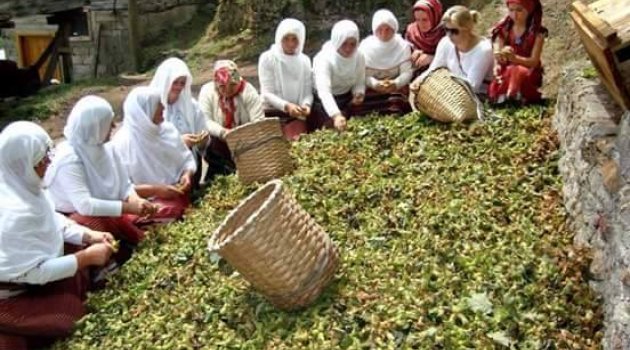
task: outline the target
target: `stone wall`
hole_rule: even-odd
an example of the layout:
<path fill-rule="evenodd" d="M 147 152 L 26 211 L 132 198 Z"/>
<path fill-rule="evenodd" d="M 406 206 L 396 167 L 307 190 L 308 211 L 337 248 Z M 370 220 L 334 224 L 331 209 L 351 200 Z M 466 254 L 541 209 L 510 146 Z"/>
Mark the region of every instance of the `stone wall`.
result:
<path fill-rule="evenodd" d="M 563 154 L 559 166 L 564 179 L 564 194 L 565 204 L 575 235 L 575 244 L 592 247 L 593 259 L 590 269 L 592 285 L 603 297 L 606 326 L 603 348 L 610 350 L 630 349 L 630 112 L 623 113 L 599 81 L 586 79 L 581 76 L 585 64 L 575 64 L 566 70 L 563 83 L 558 96 L 557 111 L 554 123 L 558 132 Z"/>

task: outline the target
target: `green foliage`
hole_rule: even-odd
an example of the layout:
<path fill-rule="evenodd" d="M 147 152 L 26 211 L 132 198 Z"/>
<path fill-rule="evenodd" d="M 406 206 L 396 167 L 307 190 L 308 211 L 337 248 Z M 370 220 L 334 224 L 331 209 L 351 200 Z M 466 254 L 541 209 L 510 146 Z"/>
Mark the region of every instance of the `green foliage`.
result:
<path fill-rule="evenodd" d="M 491 121 L 466 125 L 439 125 L 419 115 L 351 120 L 349 132 L 341 134 L 331 131 L 316 132 L 295 143 L 292 151 L 299 164 L 298 171 L 284 179 L 302 205 L 331 236 L 340 249 L 342 260 L 335 280 L 315 304 L 301 312 L 287 313 L 274 309 L 238 275 L 209 255 L 206 249 L 207 240 L 226 214 L 256 187 L 242 186 L 234 176 L 220 178 L 209 189 L 202 203 L 184 221 L 158 230 L 148 237 L 132 260 L 112 279 L 107 289 L 89 297 L 91 313 L 81 321 L 74 336 L 55 349 L 360 349 L 364 348 L 481 349 L 503 348 L 538 349 L 597 347 L 602 337 L 602 314 L 582 273 L 589 262 L 586 252 L 573 249 L 561 198 L 561 178 L 557 171 L 558 151 L 547 110 L 535 107 L 521 110 L 502 110 Z"/>
<path fill-rule="evenodd" d="M 104 78 L 101 79 L 81 81 L 76 83 L 51 86 L 41 90 L 37 94 L 10 102 L 0 103 L 0 118 L 3 123 L 15 120 L 37 120 L 42 121 L 52 116 L 63 112 L 71 101 L 78 96 L 102 92 L 117 84 L 116 78 Z"/>
<path fill-rule="evenodd" d="M 588 66 L 582 70 L 582 72 L 581 76 L 584 78 L 589 79 L 593 79 L 597 78 L 598 74 L 597 70 L 592 66 Z"/>

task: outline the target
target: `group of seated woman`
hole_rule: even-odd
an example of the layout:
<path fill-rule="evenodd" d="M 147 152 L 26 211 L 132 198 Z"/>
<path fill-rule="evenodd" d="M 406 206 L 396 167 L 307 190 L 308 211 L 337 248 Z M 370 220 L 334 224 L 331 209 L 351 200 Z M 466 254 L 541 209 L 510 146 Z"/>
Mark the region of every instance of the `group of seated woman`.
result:
<path fill-rule="evenodd" d="M 462 6 L 455 6 L 443 12 L 439 0 L 420 0 L 413 7 L 413 21 L 400 36 L 398 20 L 389 10 L 379 10 L 374 14 L 371 35 L 361 41 L 357 24 L 347 19 L 333 25 L 331 36 L 312 60 L 303 53 L 306 37 L 305 25 L 294 19 L 285 19 L 277 27 L 274 44 L 260 56 L 258 70 L 262 94 L 241 76 L 234 61 L 220 60 L 214 63 L 213 81 L 203 85 L 197 100 L 191 95 L 192 75 L 184 61 L 170 57 L 159 66 L 149 85 L 134 88 L 124 101 L 122 126 L 115 132 L 114 111 L 108 101 L 96 96 L 86 96 L 78 101 L 69 115 L 64 131 L 65 140 L 55 147 L 44 130 L 31 122 L 13 122 L 0 133 L 0 333 L 0 349 L 23 349 L 44 344 L 52 338 L 69 334 L 75 321 L 82 316 L 85 294 L 92 282 L 127 259 L 134 247 L 144 239 L 146 226 L 181 219 L 190 203 L 191 193 L 201 182 L 202 161 L 208 162 L 207 179 L 236 170 L 225 138 L 229 131 L 239 126 L 267 117 L 279 117 L 286 137 L 292 140 L 307 132 L 324 127 L 344 130 L 349 116 L 373 112 L 403 113 L 409 109 L 406 99 L 412 78 L 424 79 L 434 69 L 445 67 L 469 83 L 476 93 L 486 94 L 493 103 L 513 100 L 525 103 L 539 101 L 542 76 L 540 57 L 546 30 L 541 24 L 542 10 L 539 0 L 507 0 L 508 15 L 492 29 L 493 50 L 491 41 L 478 35 L 474 29 L 479 14 Z"/>

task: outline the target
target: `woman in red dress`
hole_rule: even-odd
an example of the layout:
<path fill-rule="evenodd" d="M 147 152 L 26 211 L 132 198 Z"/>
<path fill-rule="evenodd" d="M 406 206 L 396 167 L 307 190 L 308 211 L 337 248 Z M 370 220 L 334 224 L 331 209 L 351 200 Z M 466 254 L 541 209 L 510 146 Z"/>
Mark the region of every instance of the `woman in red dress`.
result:
<path fill-rule="evenodd" d="M 489 98 L 492 103 L 502 103 L 509 100 L 524 104 L 541 102 L 541 94 L 538 89 L 542 86 L 543 67 L 541 61 L 541 56 L 544 40 L 547 35 L 547 29 L 542 26 L 542 6 L 539 0 L 506 0 L 509 14 L 492 28 L 492 37 L 494 44 L 495 59 L 494 78 L 489 88 Z"/>

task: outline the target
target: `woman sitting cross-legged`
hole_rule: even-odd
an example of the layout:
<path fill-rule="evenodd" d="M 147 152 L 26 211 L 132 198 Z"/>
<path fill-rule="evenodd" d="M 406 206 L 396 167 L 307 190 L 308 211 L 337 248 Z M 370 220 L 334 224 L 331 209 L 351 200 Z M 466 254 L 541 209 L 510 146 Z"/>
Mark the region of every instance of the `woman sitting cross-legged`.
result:
<path fill-rule="evenodd" d="M 415 89 L 414 85 L 435 69 L 445 67 L 453 74 L 467 81 L 475 93 L 482 95 L 487 94 L 488 85 L 492 76 L 493 59 L 492 48 L 490 40 L 479 36 L 475 33 L 474 28 L 478 20 L 479 13 L 463 6 L 457 5 L 448 9 L 443 16 L 443 22 L 447 37 L 442 38 L 438 45 L 436 54 L 429 68 L 420 75 L 421 79 L 415 80 L 410 88 Z"/>
<path fill-rule="evenodd" d="M 49 190 L 57 211 L 69 215 L 71 219 L 94 230 L 111 232 L 115 237 L 133 245 L 138 244 L 144 237 L 144 232 L 134 225 L 132 217 L 124 214 L 139 216 L 151 215 L 153 207 L 150 203 L 137 195 L 131 183 L 126 169 L 108 142 L 112 131 L 114 114 L 111 105 L 102 98 L 95 96 L 87 96 L 79 100 L 70 113 L 64 131 L 65 141 L 57 147 L 53 161 L 45 176 L 45 184 Z"/>
<path fill-rule="evenodd" d="M 382 113 L 405 113 L 411 110 L 408 101 L 408 85 L 412 76 L 411 48 L 408 43 L 397 33 L 399 25 L 397 19 L 390 10 L 381 9 L 374 14 L 372 22 L 373 34 L 362 41 L 359 48 L 365 59 L 366 69 L 366 84 L 368 88 L 363 106 L 364 112 L 376 111 Z"/>
<path fill-rule="evenodd" d="M 201 178 L 202 166 L 202 156 L 205 151 L 205 146 L 208 140 L 209 132 L 207 129 L 206 120 L 197 102 L 192 96 L 191 87 L 193 80 L 192 74 L 185 62 L 178 58 L 172 58 L 167 59 L 160 64 L 150 84 L 151 87 L 157 90 L 161 93 L 161 101 L 164 107 L 164 116 L 165 120 L 173 124 L 181 135 L 182 139 L 188 148 L 193 152 L 197 166 L 197 170 L 194 177 L 193 187 L 197 186 Z"/>
<path fill-rule="evenodd" d="M 342 20 L 333 26 L 330 40 L 324 44 L 321 50 L 314 58 L 313 67 L 314 81 L 317 97 L 313 110 L 313 114 L 309 120 L 311 130 L 334 126 L 338 131 L 346 128 L 347 119 L 352 113 L 354 108 L 362 104 L 365 96 L 365 60 L 363 56 L 357 49 L 359 38 L 359 30 L 356 24 L 349 20 Z"/>
<path fill-rule="evenodd" d="M 236 63 L 230 60 L 220 60 L 214 64 L 214 80 L 202 86 L 199 95 L 199 102 L 202 110 L 207 119 L 207 123 L 211 136 L 204 158 L 208 163 L 208 170 L 206 174 L 206 181 L 211 180 L 216 174 L 228 174 L 235 171 L 235 166 L 229 148 L 224 140 L 227 131 L 244 124 L 264 118 L 262 100 L 255 87 L 240 76 Z"/>
<path fill-rule="evenodd" d="M 265 103 L 265 117 L 279 117 L 283 125 L 283 131 L 287 139 L 292 140 L 298 139 L 300 135 L 308 131 L 306 121 L 310 115 L 313 100 L 312 87 L 311 61 L 306 55 L 302 53 L 305 40 L 305 28 L 302 22 L 295 19 L 285 19 L 277 26 L 275 38 L 275 44 L 260 56 L 258 64 L 258 71 L 261 88 L 261 94 Z"/>
<path fill-rule="evenodd" d="M 77 224 L 54 211 L 53 205 L 41 183 L 43 177 L 50 162 L 49 153 L 52 142 L 46 132 L 36 124 L 28 122 L 15 122 L 6 127 L 0 135 L 0 215 L 0 349 L 20 350 L 45 347 L 57 338 L 70 335 L 75 324 L 85 313 L 84 302 L 89 285 L 88 268 L 106 265 L 111 255 L 113 238 L 109 233 L 93 231 Z"/>
<path fill-rule="evenodd" d="M 535 103 L 541 101 L 541 94 L 539 89 L 542 85 L 543 71 L 541 60 L 541 56 L 544 40 L 548 32 L 546 28 L 542 26 L 542 5 L 539 0 L 506 0 L 509 14 L 492 29 L 492 37 L 495 44 L 495 58 L 494 77 L 489 90 L 489 97 L 492 102 L 499 103 L 509 100 L 520 103 Z"/>
<path fill-rule="evenodd" d="M 157 212 L 150 218 L 139 218 L 138 223 L 168 222 L 181 218 L 190 203 L 190 193 L 196 166 L 193 156 L 182 140 L 178 131 L 170 122 L 164 121 L 163 114 L 163 107 L 158 90 L 148 87 L 137 87 L 130 92 L 123 105 L 124 117 L 122 127 L 114 136 L 112 141 L 116 153 L 121 159 L 129 174 L 136 191 L 141 197 L 149 199 L 158 206 Z"/>
<path fill-rule="evenodd" d="M 418 75 L 428 68 L 434 57 L 439 42 L 445 35 L 445 31 L 442 23 L 443 9 L 441 2 L 438 0 L 419 0 L 414 4 L 412 12 L 414 21 L 408 25 L 405 34 L 405 39 L 412 45 L 412 52 L 411 59 L 414 70 L 414 76 Z"/>

